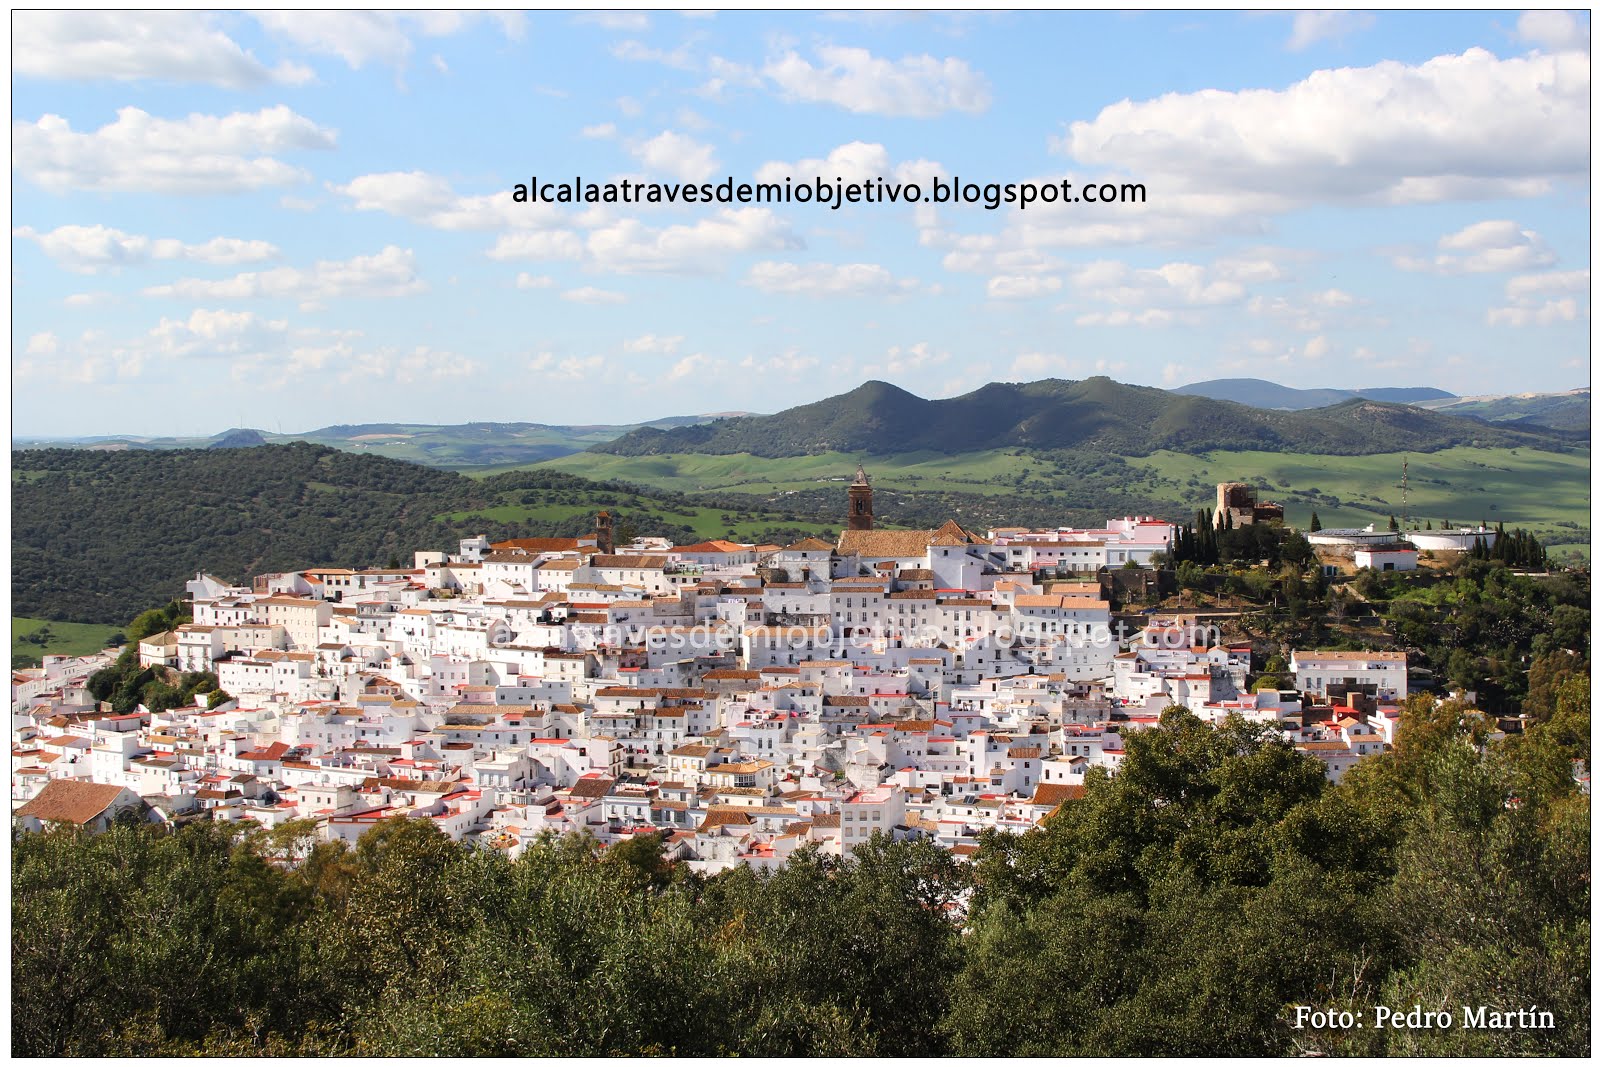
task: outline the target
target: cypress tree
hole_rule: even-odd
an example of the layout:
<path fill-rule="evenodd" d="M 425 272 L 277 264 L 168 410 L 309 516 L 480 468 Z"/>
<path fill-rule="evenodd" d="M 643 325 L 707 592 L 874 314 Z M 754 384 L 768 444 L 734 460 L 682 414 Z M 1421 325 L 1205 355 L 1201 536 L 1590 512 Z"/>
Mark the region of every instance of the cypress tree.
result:
<path fill-rule="evenodd" d="M 1314 509 L 1310 517 L 1309 532 L 1318 532 L 1323 528 L 1317 513 Z"/>

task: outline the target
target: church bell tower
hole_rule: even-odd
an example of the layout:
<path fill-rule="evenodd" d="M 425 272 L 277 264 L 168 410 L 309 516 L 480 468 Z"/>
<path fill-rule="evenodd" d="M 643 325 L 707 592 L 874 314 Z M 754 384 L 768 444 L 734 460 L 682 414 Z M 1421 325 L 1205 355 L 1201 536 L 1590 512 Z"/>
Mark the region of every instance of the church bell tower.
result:
<path fill-rule="evenodd" d="M 873 530 L 873 492 L 870 481 L 863 468 L 859 465 L 854 480 L 849 487 L 849 513 L 847 519 L 847 530 Z"/>

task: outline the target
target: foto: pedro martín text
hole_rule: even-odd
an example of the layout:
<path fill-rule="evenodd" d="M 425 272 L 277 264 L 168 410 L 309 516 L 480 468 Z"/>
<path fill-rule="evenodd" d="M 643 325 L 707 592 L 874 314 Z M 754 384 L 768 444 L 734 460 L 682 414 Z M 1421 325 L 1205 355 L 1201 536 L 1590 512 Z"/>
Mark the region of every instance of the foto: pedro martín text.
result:
<path fill-rule="evenodd" d="M 1508 1010 L 1482 1005 L 1461 1007 L 1455 1012 L 1448 1010 L 1427 1010 L 1416 1004 L 1408 1008 L 1395 1008 L 1379 1005 L 1372 1010 L 1370 1019 L 1366 1011 L 1339 1011 L 1319 1010 L 1303 1005 L 1293 1007 L 1293 1025 L 1295 1029 L 1362 1029 L 1370 1026 L 1375 1029 L 1438 1030 L 1462 1029 L 1485 1030 L 1524 1030 L 1553 1029 L 1555 1025 L 1554 1013 L 1534 1007 Z"/>

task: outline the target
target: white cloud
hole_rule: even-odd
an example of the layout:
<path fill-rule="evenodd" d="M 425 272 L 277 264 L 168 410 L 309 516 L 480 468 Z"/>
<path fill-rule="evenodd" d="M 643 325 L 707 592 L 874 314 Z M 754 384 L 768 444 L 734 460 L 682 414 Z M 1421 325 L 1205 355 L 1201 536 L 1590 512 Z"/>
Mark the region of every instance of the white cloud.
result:
<path fill-rule="evenodd" d="M 630 39 L 617 42 L 609 49 L 614 57 L 625 61 L 640 62 L 654 62 L 678 70 L 692 71 L 699 69 L 699 63 L 692 52 L 689 44 L 685 44 L 669 52 L 648 46 L 637 40 Z"/>
<path fill-rule="evenodd" d="M 413 385 L 475 375 L 481 367 L 478 363 L 456 352 L 419 345 L 409 350 L 382 348 L 374 351 L 354 353 L 353 358 L 341 359 L 344 368 L 338 378 L 342 382 L 390 380 L 402 385 Z"/>
<path fill-rule="evenodd" d="M 759 360 L 750 355 L 738 363 L 741 368 L 752 375 L 764 379 L 777 377 L 789 380 L 797 380 L 806 376 L 821 365 L 817 358 L 804 354 L 799 348 L 791 347 L 782 352 Z"/>
<path fill-rule="evenodd" d="M 334 148 L 336 134 L 281 105 L 252 113 L 235 113 L 220 117 L 194 113 L 181 120 L 158 119 L 135 107 L 120 108 L 115 121 L 91 133 L 74 132 L 66 119 L 49 113 L 34 122 L 12 121 L 14 166 L 21 175 L 49 190 L 83 189 L 109 191 L 187 193 L 227 192 L 300 182 L 309 175 L 271 156 L 277 152 Z"/>
<path fill-rule="evenodd" d="M 1441 237 L 1438 242 L 1439 252 L 1430 259 L 1401 254 L 1394 258 L 1395 265 L 1403 270 L 1444 274 L 1479 273 L 1524 270 L 1552 265 L 1557 257 L 1537 232 L 1523 229 L 1511 220 L 1489 220 L 1469 225 L 1461 230 Z"/>
<path fill-rule="evenodd" d="M 491 258 L 501 260 L 517 259 L 530 260 L 573 260 L 582 258 L 584 251 L 583 242 L 577 234 L 568 230 L 549 230 L 507 234 L 500 237 L 486 254 Z"/>
<path fill-rule="evenodd" d="M 592 25 L 609 30 L 623 32 L 646 32 L 650 27 L 650 19 L 647 13 L 640 11 L 612 11 L 606 12 L 598 11 L 579 14 L 572 19 L 575 23 Z"/>
<path fill-rule="evenodd" d="M 1509 279 L 1506 285 L 1506 294 L 1509 299 L 1523 300 L 1538 296 L 1553 294 L 1584 293 L 1588 290 L 1590 273 L 1587 269 L 1543 274 L 1523 275 Z"/>
<path fill-rule="evenodd" d="M 930 343 L 924 341 L 905 346 L 891 346 L 886 352 L 884 370 L 890 375 L 903 375 L 927 370 L 950 361 L 950 354 L 946 351 L 935 350 Z"/>
<path fill-rule="evenodd" d="M 804 247 L 787 222 L 781 220 L 766 208 L 724 209 L 693 224 L 682 224 L 660 229 L 648 228 L 635 219 L 624 219 L 592 231 L 586 241 L 591 263 L 598 269 L 618 273 L 662 272 L 705 273 L 719 269 L 732 254 Z"/>
<path fill-rule="evenodd" d="M 824 158 L 806 158 L 794 162 L 772 161 L 763 164 L 756 170 L 756 182 L 777 183 L 791 177 L 795 182 L 809 182 L 819 178 L 828 183 L 839 181 L 862 184 L 872 183 L 879 179 L 892 180 L 897 183 L 916 182 L 926 190 L 928 181 L 932 175 L 945 176 L 942 164 L 924 159 L 910 160 L 893 166 L 886 148 L 880 143 L 853 141 L 836 147 Z"/>
<path fill-rule="evenodd" d="M 1347 11 L 1302 11 L 1294 14 L 1291 36 L 1285 47 L 1291 51 L 1300 51 L 1319 41 L 1340 39 L 1353 33 L 1370 28 L 1376 20 L 1370 13 Z"/>
<path fill-rule="evenodd" d="M 817 65 L 790 51 L 763 66 L 762 73 L 787 99 L 832 104 L 853 112 L 904 117 L 932 118 L 953 110 L 978 115 L 987 110 L 993 98 L 987 78 L 957 58 L 937 59 L 929 55 L 908 56 L 896 61 L 880 58 L 861 48 L 826 45 L 817 48 Z"/>
<path fill-rule="evenodd" d="M 1173 324 L 1175 317 L 1172 312 L 1158 308 L 1151 308 L 1138 312 L 1122 309 L 1106 312 L 1092 312 L 1081 314 L 1074 319 L 1075 325 L 1086 327 L 1104 326 L 1111 327 L 1137 326 L 1144 327 L 1163 327 Z"/>
<path fill-rule="evenodd" d="M 580 136 L 586 139 L 610 139 L 616 135 L 617 129 L 614 123 L 608 122 L 585 126 L 580 131 Z"/>
<path fill-rule="evenodd" d="M 581 287 L 566 291 L 561 294 L 561 299 L 577 303 L 596 305 L 619 304 L 626 302 L 626 296 L 618 292 L 600 289 L 595 287 Z"/>
<path fill-rule="evenodd" d="M 708 357 L 702 353 L 694 353 L 679 360 L 671 367 L 666 376 L 667 381 L 677 381 L 692 377 L 705 371 L 709 366 L 710 362 Z"/>
<path fill-rule="evenodd" d="M 1570 11 L 1541 10 L 1523 12 L 1517 21 L 1516 38 L 1551 52 L 1588 49 L 1588 27 Z"/>
<path fill-rule="evenodd" d="M 1579 297 L 1587 294 L 1589 283 L 1589 270 L 1572 271 L 1518 276 L 1507 280 L 1506 297 L 1510 303 L 1506 306 L 1488 309 L 1486 319 L 1487 325 L 1516 327 L 1549 325 L 1562 322 L 1571 322 L 1588 315 L 1587 300 L 1580 302 Z"/>
<path fill-rule="evenodd" d="M 716 173 L 719 164 L 712 146 L 672 131 L 665 131 L 655 137 L 630 147 L 631 154 L 652 171 L 663 172 L 688 182 L 702 182 Z"/>
<path fill-rule="evenodd" d="M 1240 278 L 1276 277 L 1274 273 L 1265 270 L 1259 261 L 1220 260 L 1209 267 L 1191 263 L 1172 262 L 1153 269 L 1136 269 L 1116 261 L 1097 261 L 1074 271 L 1070 277 L 1079 295 L 1099 303 L 1128 307 L 1196 307 L 1228 304 L 1243 301 L 1247 291 Z"/>
<path fill-rule="evenodd" d="M 266 30 L 311 52 L 339 57 L 353 70 L 372 62 L 399 68 L 404 65 L 412 51 L 412 33 L 427 37 L 448 37 L 469 27 L 485 15 L 452 11 L 404 11 L 387 13 L 378 11 L 298 9 L 254 12 L 254 17 Z M 487 15 L 510 41 L 521 40 L 526 23 L 519 12 L 498 12 Z"/>
<path fill-rule="evenodd" d="M 319 261 L 310 269 L 285 267 L 267 271 L 242 273 L 226 280 L 183 279 L 171 284 L 144 289 L 148 296 L 214 300 L 269 298 L 308 300 L 340 299 L 350 297 L 397 297 L 413 295 L 425 290 L 426 286 L 417 275 L 412 250 L 388 246 L 378 253 L 342 261 Z"/>
<path fill-rule="evenodd" d="M 1589 68 L 1587 56 L 1572 52 L 1501 59 L 1476 48 L 1413 66 L 1390 60 L 1368 67 L 1318 71 L 1285 89 L 1174 93 L 1141 102 L 1125 101 L 1105 107 L 1093 120 L 1074 122 L 1055 147 L 1084 164 L 1117 169 L 1162 190 L 1162 202 L 1191 196 L 1185 214 L 1201 217 L 1261 216 L 1316 202 L 1419 203 L 1461 198 L 1540 195 L 1557 179 L 1584 180 L 1588 168 Z"/>
<path fill-rule="evenodd" d="M 914 279 L 897 279 L 884 266 L 867 263 L 838 264 L 816 263 L 804 264 L 764 261 L 752 266 L 744 282 L 766 293 L 802 294 L 813 296 L 858 296 L 883 297 L 901 295 L 914 291 L 919 283 Z"/>
<path fill-rule="evenodd" d="M 1325 335 L 1317 335 L 1306 342 L 1302 349 L 1303 357 L 1310 360 L 1319 360 L 1329 353 L 1332 347 L 1331 343 Z"/>
<path fill-rule="evenodd" d="M 329 184 L 328 189 L 352 200 L 357 210 L 386 212 L 432 228 L 455 231 L 523 229 L 557 226 L 563 221 L 559 210 L 551 205 L 540 203 L 516 203 L 509 190 L 474 196 L 458 195 L 446 179 L 423 171 L 374 173 L 357 177 L 345 185 Z"/>
<path fill-rule="evenodd" d="M 1006 380 L 1020 381 L 1033 380 L 1059 373 L 1074 362 L 1064 357 L 1052 353 L 1038 352 L 1024 352 L 1017 356 L 1006 373 Z"/>
<path fill-rule="evenodd" d="M 149 80 L 206 84 L 228 89 L 254 89 L 271 83 L 301 85 L 312 79 L 312 72 L 302 65 L 285 62 L 270 70 L 217 28 L 212 14 L 192 11 L 59 11 L 38 10 L 13 12 L 13 75 L 62 80 Z"/>
<path fill-rule="evenodd" d="M 180 260 L 225 265 L 258 262 L 276 257 L 279 250 L 268 242 L 219 237 L 195 245 L 172 239 L 156 239 L 127 233 L 100 225 L 88 226 L 65 225 L 46 233 L 38 233 L 28 226 L 13 230 L 13 236 L 35 241 L 44 253 L 65 269 L 86 274 L 138 265 L 154 260 Z"/>
<path fill-rule="evenodd" d="M 993 277 L 987 283 L 986 292 L 989 299 L 1000 300 L 1027 299 L 1058 291 L 1062 284 L 1060 277 L 1051 275 L 1027 274 L 1001 275 Z"/>
<path fill-rule="evenodd" d="M 1579 316 L 1579 305 L 1572 297 L 1524 306 L 1509 306 L 1489 309 L 1486 315 L 1487 325 L 1519 327 L 1533 325 L 1550 325 L 1555 323 L 1575 321 Z"/>
<path fill-rule="evenodd" d="M 288 326 L 284 320 L 264 320 L 252 312 L 195 309 L 186 320 L 164 318 L 148 333 L 154 348 L 160 354 L 176 358 L 245 358 L 261 356 L 281 348 Z"/>
<path fill-rule="evenodd" d="M 536 374 L 551 378 L 578 381 L 598 374 L 605 366 L 604 357 L 598 355 L 586 357 L 559 357 L 549 352 L 540 352 L 528 361 L 528 368 Z"/>
<path fill-rule="evenodd" d="M 645 334 L 638 337 L 625 340 L 622 345 L 625 352 L 636 354 L 670 354 L 676 352 L 684 340 L 684 336 L 660 336 L 652 334 Z"/>
<path fill-rule="evenodd" d="M 524 290 L 532 290 L 550 288 L 555 284 L 554 279 L 548 276 L 534 276 L 524 272 L 518 272 L 515 283 L 517 289 Z"/>

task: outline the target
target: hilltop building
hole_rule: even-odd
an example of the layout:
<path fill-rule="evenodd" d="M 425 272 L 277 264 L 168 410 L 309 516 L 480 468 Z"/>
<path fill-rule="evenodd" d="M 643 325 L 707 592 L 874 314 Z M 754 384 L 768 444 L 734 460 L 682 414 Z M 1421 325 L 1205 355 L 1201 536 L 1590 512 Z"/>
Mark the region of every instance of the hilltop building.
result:
<path fill-rule="evenodd" d="M 1235 527 L 1273 521 L 1283 521 L 1284 510 L 1281 504 L 1266 502 L 1258 503 L 1255 498 L 1255 490 L 1246 483 L 1228 482 L 1217 484 L 1217 503 L 1214 520 L 1218 528 L 1227 525 L 1227 520 L 1231 518 L 1231 525 Z"/>

